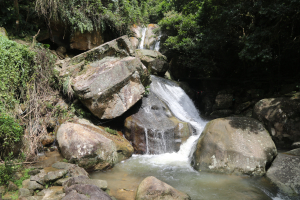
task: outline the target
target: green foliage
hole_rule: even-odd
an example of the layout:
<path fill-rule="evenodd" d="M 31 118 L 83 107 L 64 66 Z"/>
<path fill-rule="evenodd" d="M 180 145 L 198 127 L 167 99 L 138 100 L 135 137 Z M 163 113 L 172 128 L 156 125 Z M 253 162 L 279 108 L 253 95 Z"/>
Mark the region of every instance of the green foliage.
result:
<path fill-rule="evenodd" d="M 92 117 L 92 114 L 91 113 L 80 101 L 76 100 L 71 104 L 70 109 L 71 112 L 76 114 L 79 118 L 86 118 L 88 119 Z"/>
<path fill-rule="evenodd" d="M 103 33 L 108 27 L 116 33 L 123 34 L 128 31 L 128 26 L 134 23 L 147 22 L 147 10 L 145 2 L 139 2 L 136 0 L 121 0 L 117 1 L 95 0 L 36 0 L 36 9 L 39 14 L 40 15 L 45 17 L 49 23 L 52 21 L 60 21 L 71 28 L 71 31 L 79 31 L 83 33 L 86 31 L 101 30 Z"/>
<path fill-rule="evenodd" d="M 28 47 L 9 40 L 5 36 L 0 35 L 0 80 L 1 78 L 0 87 L 0 105 L 7 106 L 12 109 L 17 101 L 15 100 L 18 99 L 18 92 L 22 91 L 28 85 L 26 85 L 34 76 L 35 69 L 34 65 L 34 60 L 35 52 L 31 51 Z"/>
<path fill-rule="evenodd" d="M 11 181 L 13 179 L 13 175 L 16 171 L 16 169 L 14 165 L 13 166 L 12 158 L 13 156 L 11 152 L 9 155 L 9 156 L 4 159 L 4 164 L 1 164 L 0 167 L 0 185 L 8 185 L 8 181 Z"/>
<path fill-rule="evenodd" d="M 23 168 L 25 169 L 21 170 L 21 172 L 23 176 L 19 179 L 14 181 L 14 182 L 19 188 L 22 187 L 22 182 L 25 180 L 30 178 L 30 175 L 27 173 L 29 172 L 33 169 L 29 168 Z"/>
<path fill-rule="evenodd" d="M 150 94 L 150 86 L 146 86 L 145 88 L 145 92 L 144 95 L 147 96 Z"/>
<path fill-rule="evenodd" d="M 246 1 L 236 0 L 232 1 L 208 0 L 199 1 L 191 0 L 185 1 L 172 1 L 175 7 L 175 11 L 168 12 L 165 16 L 159 23 L 162 31 L 167 37 L 164 45 L 172 55 L 178 59 L 179 65 L 196 71 L 198 73 L 190 73 L 196 76 L 200 75 L 209 77 L 213 75 L 228 78 L 232 77 L 245 79 L 245 77 L 252 78 L 253 74 L 279 79 L 283 76 L 300 76 L 297 67 L 300 61 L 299 55 L 300 39 L 300 29 L 296 28 L 300 20 L 299 10 L 300 8 L 300 2 L 296 0 L 287 2 L 283 0 L 267 1 Z"/>
<path fill-rule="evenodd" d="M 1 143 L 0 150 L 0 158 L 2 158 L 17 147 L 15 146 L 18 145 L 20 141 L 23 134 L 23 129 L 21 125 L 17 122 L 15 118 L 12 117 L 6 113 L 2 111 L 0 113 L 0 145 Z"/>
<path fill-rule="evenodd" d="M 117 131 L 109 128 L 110 127 L 106 127 L 105 130 L 107 132 L 114 135 L 118 135 Z"/>

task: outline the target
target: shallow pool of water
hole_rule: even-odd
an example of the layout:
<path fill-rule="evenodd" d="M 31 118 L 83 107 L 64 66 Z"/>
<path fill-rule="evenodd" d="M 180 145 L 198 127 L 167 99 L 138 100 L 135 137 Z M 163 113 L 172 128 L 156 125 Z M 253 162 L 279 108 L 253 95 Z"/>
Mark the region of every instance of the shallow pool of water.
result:
<path fill-rule="evenodd" d="M 256 178 L 245 176 L 243 177 L 239 176 L 216 174 L 204 172 L 197 172 L 190 167 L 187 160 L 183 160 L 177 153 L 170 154 L 152 155 L 135 155 L 131 158 L 118 164 L 112 169 L 105 172 L 93 172 L 90 178 L 108 180 L 108 187 L 111 191 L 111 195 L 115 197 L 119 200 L 127 200 L 134 199 L 135 193 L 138 186 L 141 181 L 148 176 L 154 176 L 159 179 L 180 190 L 189 194 L 193 200 L 211 200 L 215 199 L 228 200 L 293 200 L 300 199 L 297 197 L 289 197 L 280 192 L 280 191 L 265 178 Z"/>

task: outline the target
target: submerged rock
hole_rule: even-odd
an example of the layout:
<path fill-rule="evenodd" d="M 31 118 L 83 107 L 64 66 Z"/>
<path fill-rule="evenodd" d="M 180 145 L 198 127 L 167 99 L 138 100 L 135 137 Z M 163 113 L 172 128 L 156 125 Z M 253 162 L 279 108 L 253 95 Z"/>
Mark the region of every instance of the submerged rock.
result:
<path fill-rule="evenodd" d="M 182 192 L 177 190 L 171 186 L 163 182 L 152 176 L 146 178 L 142 181 L 138 187 L 135 200 L 151 200 L 155 199 L 166 200 L 189 200 L 191 199 L 188 194 Z"/>
<path fill-rule="evenodd" d="M 300 99 L 278 98 L 271 98 L 269 99 L 263 99 L 256 103 L 253 112 L 253 117 L 264 123 L 265 127 L 270 133 L 274 141 L 278 147 L 291 147 L 292 143 L 300 141 Z"/>
<path fill-rule="evenodd" d="M 267 177 L 273 182 L 282 190 L 287 193 L 291 195 L 300 195 L 300 167 L 299 169 L 300 163 L 300 156 L 289 155 L 285 154 L 279 154 L 276 158 L 267 172 Z"/>
<path fill-rule="evenodd" d="M 166 56 L 162 55 L 160 52 L 153 50 L 139 49 L 137 50 L 136 51 L 136 56 L 140 58 L 142 62 L 147 68 L 151 73 L 151 74 L 163 76 L 165 74 L 169 67 Z"/>
<path fill-rule="evenodd" d="M 71 162 L 77 163 L 79 166 L 84 168 L 88 170 L 100 170 L 113 167 L 116 163 L 128 158 L 133 154 L 133 148 L 130 144 L 126 139 L 119 135 L 114 135 L 106 132 L 103 127 L 98 127 L 92 124 L 86 120 L 80 119 L 73 122 L 66 122 L 60 126 L 57 132 L 57 139 L 59 146 L 62 155 Z"/>
<path fill-rule="evenodd" d="M 197 170 L 201 171 L 201 170 L 224 173 L 231 174 L 245 174 L 263 176 L 266 172 L 267 168 L 271 163 L 277 154 L 276 147 L 269 134 L 264 128 L 263 125 L 254 119 L 245 117 L 232 117 L 228 118 L 222 118 L 216 119 L 208 123 L 206 126 L 197 142 L 195 151 L 193 152 L 191 165 Z"/>

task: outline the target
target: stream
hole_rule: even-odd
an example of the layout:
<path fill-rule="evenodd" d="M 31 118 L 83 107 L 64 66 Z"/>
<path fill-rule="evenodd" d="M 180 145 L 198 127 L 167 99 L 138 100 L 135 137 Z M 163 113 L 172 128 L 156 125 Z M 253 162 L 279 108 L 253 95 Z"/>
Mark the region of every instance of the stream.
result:
<path fill-rule="evenodd" d="M 192 101 L 180 87 L 175 82 L 154 76 L 151 77 L 152 82 L 150 86 L 150 92 L 154 92 L 163 102 L 167 104 L 172 113 L 179 119 L 190 124 L 194 130 L 194 134 L 184 143 L 180 147 L 179 152 L 169 153 L 163 153 L 156 155 L 134 155 L 129 159 L 117 164 L 114 168 L 104 172 L 94 172 L 90 174 L 90 178 L 107 180 L 111 195 L 115 197 L 119 200 L 133 200 L 138 186 L 141 181 L 148 176 L 154 176 L 177 189 L 189 194 L 193 200 L 210 200 L 214 199 L 229 200 L 295 200 L 299 197 L 288 197 L 279 191 L 277 187 L 273 186 L 267 178 L 263 177 L 257 177 L 226 175 L 195 171 L 190 165 L 189 157 L 194 147 L 195 142 L 200 135 L 207 122 L 201 119 L 197 110 Z"/>

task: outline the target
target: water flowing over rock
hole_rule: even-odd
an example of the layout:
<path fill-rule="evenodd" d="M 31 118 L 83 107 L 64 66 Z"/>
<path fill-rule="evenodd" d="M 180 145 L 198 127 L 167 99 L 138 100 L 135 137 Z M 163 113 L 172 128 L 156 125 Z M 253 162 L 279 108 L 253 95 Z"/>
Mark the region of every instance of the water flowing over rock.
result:
<path fill-rule="evenodd" d="M 136 113 L 125 119 L 125 135 L 132 143 L 134 147 L 136 153 L 143 154 L 158 154 L 170 152 L 178 151 L 181 143 L 186 141 L 188 137 L 192 134 L 192 130 L 188 123 L 178 120 L 171 112 L 165 103 L 164 103 L 155 95 L 150 88 L 150 94 L 142 99 L 142 104 L 137 113 Z"/>
<path fill-rule="evenodd" d="M 182 192 L 177 190 L 171 186 L 163 182 L 152 176 L 146 178 L 142 181 L 138 187 L 135 200 L 151 200 L 155 199 L 168 200 L 189 200 L 191 199 L 188 194 Z"/>
<path fill-rule="evenodd" d="M 196 148 L 193 154 L 191 164 L 195 169 L 200 171 L 204 170 L 207 171 L 225 173 L 257 175 L 260 176 L 266 174 L 266 169 L 271 163 L 277 154 L 277 151 L 275 145 L 270 136 L 261 123 L 254 119 L 245 117 L 231 117 L 229 118 L 222 118 L 216 119 L 208 123 L 198 140 Z"/>
<path fill-rule="evenodd" d="M 272 98 L 270 99 L 263 99 L 256 103 L 253 112 L 253 117 L 264 123 L 265 127 L 270 133 L 274 141 L 278 147 L 291 147 L 292 143 L 300 141 L 300 99 L 278 98 Z"/>
<path fill-rule="evenodd" d="M 300 195 L 300 167 L 299 169 L 300 163 L 300 156 L 291 155 L 283 154 L 279 154 L 276 158 L 267 172 L 267 177 L 273 182 L 281 189 L 285 192 L 291 195 Z"/>
<path fill-rule="evenodd" d="M 140 58 L 142 62 L 152 74 L 162 76 L 165 74 L 169 67 L 169 65 L 166 57 L 157 51 L 151 50 L 142 49 L 138 49 L 137 51 L 136 49 L 136 56 Z"/>
<path fill-rule="evenodd" d="M 192 134 L 200 134 L 205 122 L 199 117 L 199 114 L 192 101 L 178 85 L 177 83 L 172 81 L 161 78 L 155 76 L 151 76 L 150 94 L 146 97 L 143 98 L 141 107 L 137 112 L 126 119 L 125 122 L 126 131 L 125 135 L 133 144 L 136 153 L 147 154 L 158 154 L 178 151 L 181 144 L 185 142 Z M 184 150 L 183 149 L 185 156 L 188 156 L 189 152 Z M 191 138 L 196 139 L 196 135 Z"/>
<path fill-rule="evenodd" d="M 143 49 L 154 50 L 159 51 L 160 47 L 160 42 L 161 34 L 154 34 L 153 30 L 159 27 L 158 26 L 157 24 L 148 24 L 147 27 L 142 27 L 135 25 L 134 25 L 130 28 L 133 34 L 133 37 L 130 37 L 130 40 L 132 44 L 135 49 Z"/>
<path fill-rule="evenodd" d="M 134 57 L 134 52 L 127 36 L 124 36 L 104 44 L 87 52 L 81 54 L 61 64 L 61 68 L 57 68 L 61 79 L 74 90 L 75 94 L 86 107 L 96 116 L 101 119 L 111 119 L 120 116 L 142 98 L 145 91 L 144 86 L 149 85 L 149 75 L 146 68 L 139 59 Z"/>
<path fill-rule="evenodd" d="M 86 120 L 80 119 L 73 122 L 66 122 L 60 126 L 57 132 L 57 139 L 61 153 L 63 156 L 71 162 L 76 162 L 79 166 L 89 170 L 100 170 L 113 167 L 116 163 L 128 158 L 133 154 L 133 148 L 130 144 L 126 139 L 119 135 L 113 135 L 106 132 L 104 128 L 95 126 Z"/>

